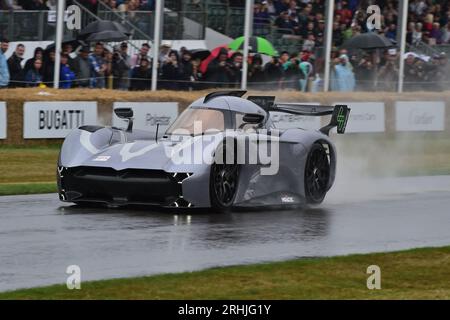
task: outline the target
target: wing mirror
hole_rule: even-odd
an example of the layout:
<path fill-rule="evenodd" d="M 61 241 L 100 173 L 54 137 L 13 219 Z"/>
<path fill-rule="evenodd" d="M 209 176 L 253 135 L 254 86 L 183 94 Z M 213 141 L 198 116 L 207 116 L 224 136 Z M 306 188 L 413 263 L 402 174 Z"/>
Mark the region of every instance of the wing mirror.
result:
<path fill-rule="evenodd" d="M 258 114 L 248 113 L 243 116 L 243 122 L 251 124 L 260 124 L 264 119 L 265 118 L 264 115 L 260 114 Z"/>
<path fill-rule="evenodd" d="M 132 131 L 133 123 L 133 117 L 134 113 L 132 109 L 130 108 L 117 108 L 113 110 L 117 116 L 122 119 L 128 120 L 128 126 L 126 131 L 130 132 Z"/>

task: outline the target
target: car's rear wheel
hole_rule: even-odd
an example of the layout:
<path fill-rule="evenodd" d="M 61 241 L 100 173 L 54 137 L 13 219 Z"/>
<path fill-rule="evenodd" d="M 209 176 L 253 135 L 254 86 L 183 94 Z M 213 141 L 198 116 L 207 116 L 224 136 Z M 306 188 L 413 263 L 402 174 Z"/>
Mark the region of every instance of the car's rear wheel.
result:
<path fill-rule="evenodd" d="M 221 212 L 228 211 L 233 205 L 237 193 L 240 169 L 240 166 L 236 163 L 236 157 L 233 163 L 227 163 L 227 161 L 216 161 L 211 165 L 210 184 L 210 198 L 212 207 Z M 227 149 L 225 142 L 219 149 L 219 151 L 223 150 L 226 155 Z"/>
<path fill-rule="evenodd" d="M 320 204 L 325 198 L 330 177 L 330 160 L 327 152 L 323 145 L 319 143 L 314 143 L 309 152 L 306 163 L 305 170 L 305 179 L 304 177 L 306 202 L 309 204 Z"/>

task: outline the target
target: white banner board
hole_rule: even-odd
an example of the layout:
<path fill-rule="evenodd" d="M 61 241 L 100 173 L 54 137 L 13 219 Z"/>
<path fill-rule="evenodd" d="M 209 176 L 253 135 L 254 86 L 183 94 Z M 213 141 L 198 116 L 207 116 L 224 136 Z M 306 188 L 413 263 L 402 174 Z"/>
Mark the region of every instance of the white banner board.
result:
<path fill-rule="evenodd" d="M 7 120 L 6 107 L 6 103 L 4 102 L 0 102 L 0 139 L 6 139 L 7 135 Z"/>
<path fill-rule="evenodd" d="M 337 102 L 332 105 L 347 105 L 351 109 L 345 133 L 381 132 L 385 132 L 385 106 L 383 102 Z M 335 127 L 332 132 L 336 132 Z"/>
<path fill-rule="evenodd" d="M 286 113 L 280 112 L 270 112 L 272 121 L 277 129 L 283 129 L 300 128 L 308 130 L 316 130 L 320 129 L 321 125 L 321 117 L 308 116 L 294 115 Z M 307 105 L 321 105 L 318 103 L 301 103 Z"/>
<path fill-rule="evenodd" d="M 121 108 L 132 108 L 134 115 L 133 128 L 143 130 L 156 132 L 157 123 L 160 123 L 159 131 L 158 135 L 163 134 L 170 125 L 175 120 L 178 115 L 178 102 L 115 102 L 112 109 Z M 113 112 L 113 118 L 112 125 L 116 127 L 126 128 L 128 121 L 118 118 Z"/>
<path fill-rule="evenodd" d="M 41 101 L 37 102 L 24 102 L 24 139 L 45 138 L 64 138 L 72 130 L 84 125 L 97 125 L 97 102 L 87 101 Z"/>
<path fill-rule="evenodd" d="M 445 128 L 445 102 L 439 101 L 397 101 L 395 106 L 396 122 L 396 131 L 443 131 Z"/>

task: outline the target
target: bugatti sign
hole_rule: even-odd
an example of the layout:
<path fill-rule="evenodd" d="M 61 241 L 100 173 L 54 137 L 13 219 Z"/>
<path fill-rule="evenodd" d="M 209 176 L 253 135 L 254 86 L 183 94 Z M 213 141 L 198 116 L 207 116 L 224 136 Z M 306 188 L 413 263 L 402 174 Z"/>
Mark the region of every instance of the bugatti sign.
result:
<path fill-rule="evenodd" d="M 431 102 L 421 101 L 398 101 L 396 104 L 396 131 L 443 131 L 445 127 L 445 103 L 438 101 Z"/>
<path fill-rule="evenodd" d="M 0 102 L 0 139 L 5 139 L 7 135 L 7 129 L 6 110 L 6 106 L 5 102 Z"/>
<path fill-rule="evenodd" d="M 71 130 L 86 124 L 97 124 L 97 102 L 75 101 L 71 101 L 58 102 L 54 101 L 52 102 L 26 102 L 24 105 L 24 139 L 43 138 L 64 138 Z"/>
<path fill-rule="evenodd" d="M 159 132 L 164 133 L 165 131 L 178 115 L 178 103 L 174 102 L 115 102 L 113 107 L 114 109 L 121 108 L 132 108 L 134 115 L 134 128 L 144 130 L 156 131 L 156 127 L 158 123 L 160 124 Z M 124 127 L 127 125 L 127 121 L 118 118 L 114 112 L 112 126 L 119 127 Z"/>

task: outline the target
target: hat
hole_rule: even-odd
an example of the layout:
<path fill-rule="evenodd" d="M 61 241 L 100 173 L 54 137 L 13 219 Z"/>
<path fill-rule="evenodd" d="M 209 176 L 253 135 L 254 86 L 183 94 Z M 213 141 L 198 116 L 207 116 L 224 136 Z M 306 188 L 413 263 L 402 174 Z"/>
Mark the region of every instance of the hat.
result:
<path fill-rule="evenodd" d="M 127 42 L 122 42 L 120 45 L 120 47 L 128 47 L 128 46 Z"/>
<path fill-rule="evenodd" d="M 397 53 L 397 49 L 393 48 L 392 49 L 388 49 L 388 54 L 391 55 L 396 55 Z"/>
<path fill-rule="evenodd" d="M 161 43 L 161 47 L 171 48 L 172 46 L 170 42 L 165 41 Z"/>
<path fill-rule="evenodd" d="M 90 47 L 88 46 L 83 46 L 80 50 L 80 52 L 85 52 L 89 53 L 90 51 Z"/>

